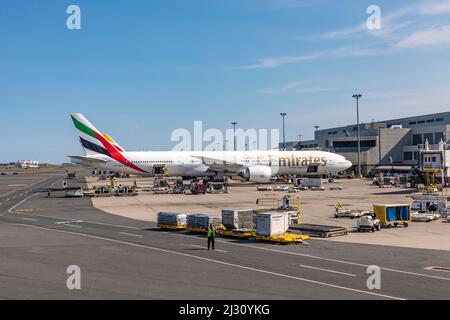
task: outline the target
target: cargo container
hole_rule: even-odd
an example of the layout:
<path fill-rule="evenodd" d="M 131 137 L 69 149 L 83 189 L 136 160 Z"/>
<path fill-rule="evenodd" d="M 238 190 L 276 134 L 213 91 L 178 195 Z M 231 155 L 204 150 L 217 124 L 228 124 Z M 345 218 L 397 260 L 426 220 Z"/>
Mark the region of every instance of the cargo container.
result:
<path fill-rule="evenodd" d="M 436 212 L 445 213 L 447 210 L 447 197 L 440 196 L 436 195 L 419 195 L 413 197 L 412 209 L 421 212 Z"/>
<path fill-rule="evenodd" d="M 202 214 L 189 214 L 191 215 L 187 215 L 187 226 L 188 228 L 197 229 L 208 229 L 209 225 L 212 224 L 217 227 L 221 225 L 221 219 L 218 217 Z"/>
<path fill-rule="evenodd" d="M 175 213 L 163 212 L 159 212 L 157 216 L 157 221 L 158 225 L 171 226 L 185 227 L 186 226 L 187 216 L 186 214 Z"/>
<path fill-rule="evenodd" d="M 222 223 L 227 230 L 244 229 L 254 229 L 253 214 L 253 209 L 245 209 L 243 210 L 222 210 Z"/>
<path fill-rule="evenodd" d="M 294 185 L 297 187 L 304 187 L 308 188 L 317 187 L 321 187 L 322 185 L 322 179 L 320 178 L 296 178 L 294 181 Z"/>
<path fill-rule="evenodd" d="M 373 211 L 376 215 L 376 218 L 380 220 L 382 226 L 387 226 L 388 228 L 392 226 L 396 226 L 401 224 L 405 227 L 407 227 L 411 221 L 411 205 L 407 204 L 374 204 L 373 207 Z"/>
<path fill-rule="evenodd" d="M 273 212 L 255 213 L 256 230 L 256 235 L 261 236 L 271 237 L 281 235 L 287 232 L 289 228 L 290 215 L 286 212 L 282 212 L 272 211 Z"/>

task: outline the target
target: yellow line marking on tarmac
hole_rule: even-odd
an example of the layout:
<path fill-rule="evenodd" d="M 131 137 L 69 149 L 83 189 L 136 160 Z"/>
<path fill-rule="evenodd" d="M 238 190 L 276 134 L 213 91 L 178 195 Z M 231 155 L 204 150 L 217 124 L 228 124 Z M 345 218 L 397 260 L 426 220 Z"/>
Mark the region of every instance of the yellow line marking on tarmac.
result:
<path fill-rule="evenodd" d="M 16 208 L 26 201 L 38 195 L 39 193 L 40 192 L 36 193 L 24 199 L 8 210 L 8 214 L 9 213 L 13 214 L 14 213 L 14 209 Z"/>

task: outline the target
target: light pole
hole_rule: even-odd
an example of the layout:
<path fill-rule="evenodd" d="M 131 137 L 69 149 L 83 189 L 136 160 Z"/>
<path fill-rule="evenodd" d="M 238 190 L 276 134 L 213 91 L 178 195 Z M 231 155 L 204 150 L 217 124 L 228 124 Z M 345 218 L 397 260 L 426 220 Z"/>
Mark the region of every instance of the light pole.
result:
<path fill-rule="evenodd" d="M 319 128 L 318 124 L 317 126 L 316 124 L 314 127 L 315 130 L 314 135 L 314 139 L 317 144 L 317 147 L 321 148 L 319 146 L 320 144 L 317 132 Z"/>
<path fill-rule="evenodd" d="M 301 150 L 301 141 L 302 135 L 300 134 L 297 136 L 299 137 L 299 141 L 298 146 L 299 146 L 299 150 Z"/>
<path fill-rule="evenodd" d="M 360 135 L 360 131 L 359 112 L 359 99 L 363 96 L 360 94 L 354 94 L 352 97 L 356 99 L 357 115 L 357 131 L 358 149 L 358 175 L 360 179 L 362 177 L 361 170 L 361 150 Z"/>
<path fill-rule="evenodd" d="M 284 112 L 279 114 L 282 116 L 282 121 L 283 137 L 283 151 L 287 150 L 286 149 L 285 140 L 285 116 L 288 114 Z"/>
<path fill-rule="evenodd" d="M 236 128 L 237 122 L 232 122 L 231 124 L 233 125 L 233 129 L 234 135 L 233 137 L 234 151 L 236 151 Z"/>

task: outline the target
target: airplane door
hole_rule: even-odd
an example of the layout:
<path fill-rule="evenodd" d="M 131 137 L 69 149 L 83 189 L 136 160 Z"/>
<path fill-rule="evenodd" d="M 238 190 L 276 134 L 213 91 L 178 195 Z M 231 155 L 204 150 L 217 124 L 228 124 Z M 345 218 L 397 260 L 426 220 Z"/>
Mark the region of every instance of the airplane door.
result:
<path fill-rule="evenodd" d="M 307 173 L 310 174 L 318 173 L 318 165 L 309 165 L 307 169 Z"/>
<path fill-rule="evenodd" d="M 154 165 L 152 171 L 153 174 L 156 175 L 163 175 L 165 172 L 165 165 Z"/>

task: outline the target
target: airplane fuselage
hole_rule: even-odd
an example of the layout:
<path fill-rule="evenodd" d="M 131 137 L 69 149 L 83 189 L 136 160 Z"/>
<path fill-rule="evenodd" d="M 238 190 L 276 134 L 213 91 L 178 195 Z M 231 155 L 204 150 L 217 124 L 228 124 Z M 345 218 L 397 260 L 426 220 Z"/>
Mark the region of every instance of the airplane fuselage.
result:
<path fill-rule="evenodd" d="M 238 174 L 247 168 L 258 167 L 270 167 L 273 175 L 277 174 L 320 175 L 336 173 L 343 171 L 351 167 L 351 163 L 342 156 L 333 153 L 321 151 L 199 151 L 191 152 L 175 151 L 168 151 L 164 152 L 122 152 L 125 161 L 120 162 L 105 155 L 94 155 L 88 156 L 105 162 L 90 163 L 82 160 L 73 161 L 79 164 L 117 172 L 151 176 L 159 172 L 162 167 L 167 176 L 215 176 L 219 170 L 226 174 Z M 219 166 L 221 170 L 214 169 Z"/>

